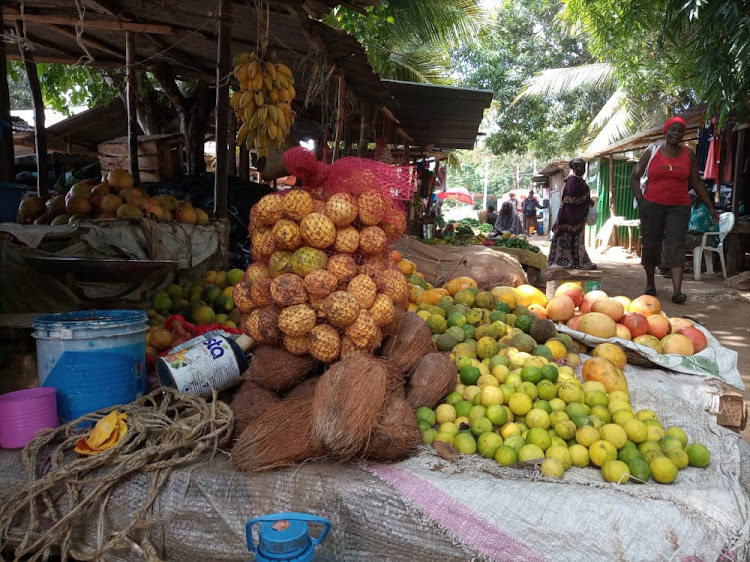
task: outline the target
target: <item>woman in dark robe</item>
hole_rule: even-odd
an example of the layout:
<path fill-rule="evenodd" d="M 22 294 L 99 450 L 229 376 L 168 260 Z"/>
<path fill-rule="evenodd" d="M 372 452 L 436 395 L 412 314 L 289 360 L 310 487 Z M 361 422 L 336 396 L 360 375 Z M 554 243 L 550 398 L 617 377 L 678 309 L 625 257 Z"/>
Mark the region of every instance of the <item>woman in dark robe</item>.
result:
<path fill-rule="evenodd" d="M 494 229 L 495 233 L 501 233 L 508 232 L 512 234 L 520 234 L 522 230 L 521 222 L 513 203 L 506 201 L 502 205 L 494 225 Z"/>
<path fill-rule="evenodd" d="M 561 205 L 556 222 L 552 229 L 554 236 L 551 245 L 548 260 L 548 266 L 590 270 L 598 267 L 592 263 L 586 251 L 584 238 L 585 234 L 585 223 L 591 203 L 590 190 L 587 183 L 582 177 L 585 172 L 586 163 L 581 159 L 577 158 L 570 161 L 569 165 L 574 174 L 567 177 L 564 186 Z"/>

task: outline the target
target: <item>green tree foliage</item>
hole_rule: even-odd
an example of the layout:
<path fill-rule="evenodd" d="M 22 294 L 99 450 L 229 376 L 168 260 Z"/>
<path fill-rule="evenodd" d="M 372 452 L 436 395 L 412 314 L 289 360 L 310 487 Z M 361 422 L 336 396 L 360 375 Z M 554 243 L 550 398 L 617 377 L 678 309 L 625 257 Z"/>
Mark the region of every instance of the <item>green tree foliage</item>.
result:
<path fill-rule="evenodd" d="M 362 14 L 344 7 L 337 8 L 323 21 L 350 32 L 363 44 L 370 62 L 375 70 L 384 78 L 419 82 L 442 83 L 449 82 L 450 68 L 450 51 L 460 43 L 470 40 L 478 31 L 484 14 L 476 0 L 381 0 L 380 6 L 371 6 Z"/>
<path fill-rule="evenodd" d="M 658 102 L 673 111 L 700 102 L 707 102 L 712 109 L 725 115 L 731 111 L 739 118 L 750 116 L 750 4 L 744 0 L 599 0 L 565 0 L 565 19 L 582 30 L 587 36 L 592 53 L 615 67 L 619 83 L 631 97 L 640 98 L 645 104 Z"/>
<path fill-rule="evenodd" d="M 494 154 L 533 154 L 542 159 L 579 155 L 589 123 L 614 90 L 614 86 L 603 89 L 590 88 L 555 96 L 529 96 L 515 101 L 525 81 L 536 73 L 548 68 L 573 67 L 593 62 L 585 42 L 562 25 L 557 16 L 560 9 L 560 3 L 545 0 L 509 0 L 501 5 L 488 25 L 484 26 L 474 42 L 465 44 L 454 53 L 454 67 L 462 77 L 461 83 L 467 86 L 492 89 L 494 93 L 494 113 L 495 129 L 485 141 Z"/>

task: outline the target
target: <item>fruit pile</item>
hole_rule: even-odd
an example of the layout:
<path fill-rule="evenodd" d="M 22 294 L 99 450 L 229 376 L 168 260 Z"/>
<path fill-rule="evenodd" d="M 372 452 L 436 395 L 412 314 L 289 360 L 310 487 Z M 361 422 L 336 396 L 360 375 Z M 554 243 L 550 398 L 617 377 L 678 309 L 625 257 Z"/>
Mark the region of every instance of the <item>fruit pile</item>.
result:
<path fill-rule="evenodd" d="M 449 446 L 463 454 L 478 454 L 509 467 L 523 461 L 540 463 L 543 475 L 561 478 L 567 468 L 593 465 L 600 468 L 605 481 L 618 483 L 655 481 L 659 483 L 671 483 L 685 466 L 706 467 L 710 459 L 709 451 L 701 444 L 688 444 L 688 437 L 680 427 L 664 428 L 653 411 L 634 409 L 630 403 L 627 382 L 623 370 L 627 361 L 623 350 L 613 343 L 602 343 L 592 350 L 591 357 L 582 364 L 577 345 L 567 334 L 558 333 L 553 322 L 544 317 L 546 297 L 532 286 L 498 287 L 490 291 L 480 291 L 471 278 L 457 278 L 446 284 L 444 289 L 428 289 L 417 296 L 416 312 L 428 325 L 439 350 L 449 352 L 458 370 L 457 384 L 441 405 L 423 403 L 416 412 L 423 443 L 435 446 L 439 451 Z M 580 366 L 583 381 L 575 374 Z"/>
<path fill-rule="evenodd" d="M 294 79 L 291 70 L 284 64 L 259 59 L 256 53 L 241 53 L 234 58 L 234 75 L 239 82 L 240 90 L 232 94 L 230 103 L 238 119 L 242 123 L 237 134 L 237 144 L 245 143 L 248 149 L 254 145 L 260 159 L 267 157 L 269 146 L 280 147 L 284 145 L 284 141 L 296 116 L 291 107 L 291 102 L 295 97 Z"/>
<path fill-rule="evenodd" d="M 65 195 L 55 195 L 46 201 L 40 197 L 32 197 L 24 199 L 19 206 L 18 222 L 22 224 L 39 224 L 60 225 L 90 219 L 138 218 L 143 216 L 166 221 L 174 220 L 188 224 L 208 224 L 209 216 L 205 210 L 193 207 L 189 201 L 180 201 L 170 195 L 158 195 L 151 198 L 144 189 L 135 187 L 131 174 L 124 170 L 116 169 L 111 171 L 103 181 L 93 180 L 84 180 L 73 185 Z"/>
<path fill-rule="evenodd" d="M 259 343 L 280 344 L 290 352 L 299 355 L 309 354 L 321 362 L 328 363 L 355 353 L 371 353 L 380 346 L 384 328 L 394 321 L 395 307 L 406 308 L 409 296 L 407 283 L 387 249 L 387 243 L 405 232 L 405 217 L 392 200 L 380 191 L 373 189 L 360 194 L 336 193 L 324 199 L 301 189 L 295 189 L 283 194 L 270 194 L 261 199 L 252 209 L 250 224 L 251 249 L 254 261 L 245 272 L 244 280 L 233 291 L 234 304 L 242 316 L 242 329 Z"/>
<path fill-rule="evenodd" d="M 585 293 L 579 284 L 572 282 L 567 282 L 558 287 L 553 298 L 545 306 L 546 317 L 558 323 L 563 323 L 572 329 L 605 339 L 616 337 L 650 347 L 660 354 L 676 354 L 689 356 L 699 352 L 706 348 L 708 344 L 706 336 L 689 320 L 682 318 L 669 318 L 662 312 L 659 300 L 654 296 L 642 295 L 632 300 L 624 296 L 610 297 L 603 291 L 598 290 Z"/>

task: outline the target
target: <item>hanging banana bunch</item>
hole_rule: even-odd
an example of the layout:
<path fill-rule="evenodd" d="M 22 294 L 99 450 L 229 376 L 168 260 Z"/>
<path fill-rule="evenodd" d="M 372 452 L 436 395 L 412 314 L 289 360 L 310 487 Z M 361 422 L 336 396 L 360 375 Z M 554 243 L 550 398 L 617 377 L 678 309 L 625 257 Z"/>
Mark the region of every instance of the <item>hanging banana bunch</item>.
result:
<path fill-rule="evenodd" d="M 246 53 L 238 54 L 233 60 L 234 74 L 240 85 L 240 90 L 232 94 L 230 103 L 241 125 L 237 134 L 237 143 L 245 143 L 248 149 L 255 147 L 259 158 L 267 158 L 269 147 L 281 148 L 284 144 L 284 139 L 289 133 L 296 114 L 290 106 L 296 95 L 293 76 L 291 71 L 285 64 L 259 59 L 256 53 Z"/>

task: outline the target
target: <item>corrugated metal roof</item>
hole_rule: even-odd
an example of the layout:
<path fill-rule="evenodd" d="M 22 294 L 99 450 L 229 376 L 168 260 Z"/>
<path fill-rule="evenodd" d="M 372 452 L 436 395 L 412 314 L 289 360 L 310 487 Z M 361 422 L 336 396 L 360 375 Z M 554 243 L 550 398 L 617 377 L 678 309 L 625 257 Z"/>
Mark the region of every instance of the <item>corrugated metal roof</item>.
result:
<path fill-rule="evenodd" d="M 4 25 L 7 30 L 13 30 L 15 14 L 24 12 L 26 39 L 34 45 L 33 55 L 37 62 L 51 62 L 76 63 L 85 56 L 84 46 L 93 59 L 92 65 L 125 68 L 125 32 L 93 26 L 103 20 L 167 26 L 172 33 L 139 33 L 136 37 L 136 61 L 146 67 L 162 61 L 170 64 L 179 76 L 203 74 L 213 77 L 215 73 L 218 6 L 216 1 L 194 0 L 120 0 L 116 3 L 100 0 L 86 0 L 82 3 L 87 7 L 83 21 L 83 32 L 81 42 L 76 38 L 75 25 L 79 20 L 76 4 L 67 0 L 6 0 L 4 4 Z M 288 12 L 287 7 L 309 8 L 322 4 L 329 8 L 339 3 L 333 0 L 317 0 L 313 2 L 291 1 L 270 3 L 269 48 L 275 51 L 279 60 L 290 66 L 294 71 L 299 101 L 304 99 L 316 63 L 321 55 L 313 46 L 317 34 L 325 46 L 327 59 L 346 71 L 348 84 L 356 97 L 377 104 L 387 104 L 389 100 L 387 92 L 369 65 L 363 48 L 353 36 L 312 19 L 304 19 L 306 30 L 301 29 L 300 20 Z M 233 1 L 232 55 L 257 48 L 258 32 L 255 10 L 242 1 Z M 372 0 L 356 0 L 349 2 L 360 7 L 377 3 Z M 7 54 L 11 58 L 20 58 L 17 50 L 9 45 Z M 51 17 L 59 19 L 57 23 L 37 19 Z"/>
<path fill-rule="evenodd" d="M 483 90 L 388 80 L 383 80 L 394 99 L 394 113 L 400 122 L 400 126 L 412 139 L 411 145 L 451 149 L 473 149 L 485 109 L 490 106 L 493 94 L 491 90 Z M 398 144 L 403 143 L 401 139 L 394 141 Z"/>

